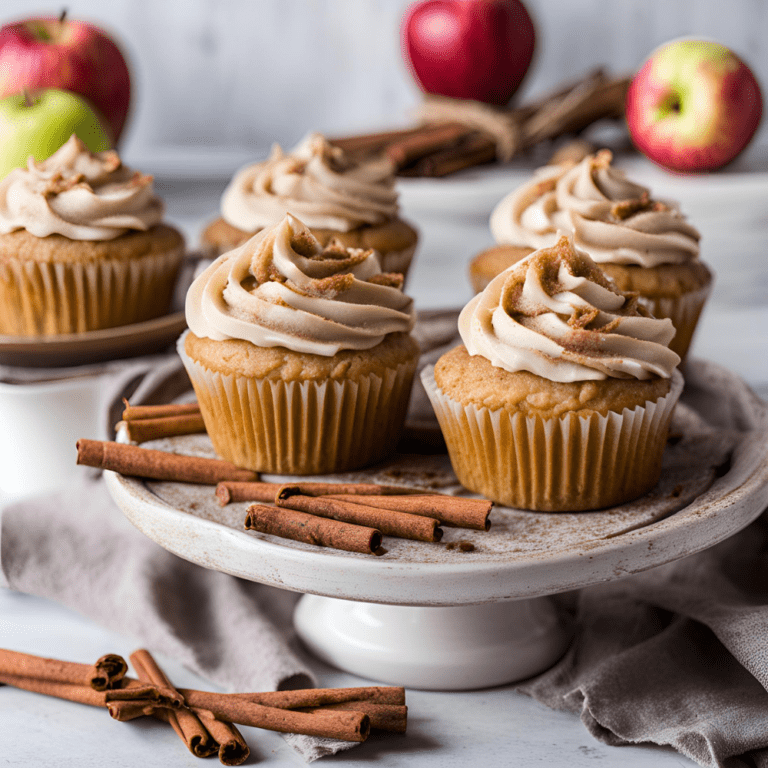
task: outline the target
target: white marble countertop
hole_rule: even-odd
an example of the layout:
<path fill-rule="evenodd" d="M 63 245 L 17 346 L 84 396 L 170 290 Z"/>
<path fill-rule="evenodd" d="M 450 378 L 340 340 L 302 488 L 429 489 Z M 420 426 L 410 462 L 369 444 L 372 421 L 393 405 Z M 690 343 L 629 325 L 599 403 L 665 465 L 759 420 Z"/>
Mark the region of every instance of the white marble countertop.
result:
<path fill-rule="evenodd" d="M 464 693 L 408 691 L 409 724 L 408 735 L 376 734 L 364 745 L 325 760 L 324 764 L 399 766 L 427 767 L 533 765 L 584 768 L 598 763 L 606 768 L 644 768 L 694 764 L 670 749 L 647 746 L 612 748 L 593 740 L 575 716 L 551 711 L 508 687 Z M 768 397 L 768 211 L 768 174 L 762 161 L 730 173 L 693 178 L 678 178 L 658 170 L 640 158 L 631 159 L 633 178 L 649 183 L 657 196 L 677 198 L 693 223 L 702 231 L 702 256 L 717 272 L 716 286 L 695 338 L 693 355 L 715 360 L 737 372 L 764 397 Z M 154 722 L 116 723 L 103 711 L 5 688 L 0 693 L 0 765 L 27 765 L 48 768 L 154 765 L 191 766 L 196 762 L 168 729 Z M 465 269 L 470 256 L 492 243 L 486 220 L 494 202 L 529 174 L 525 169 L 494 169 L 444 181 L 408 180 L 403 185 L 403 214 L 418 225 L 422 240 L 408 288 L 421 309 L 461 305 L 471 296 Z M 137 647 L 136 639 L 111 632 L 52 602 L 0 589 L 0 647 L 89 662 L 107 650 L 127 655 Z M 168 218 L 182 227 L 192 243 L 215 212 L 228 175 L 213 173 L 214 160 L 203 177 L 158 168 L 157 184 L 168 205 Z M 245 728 L 244 733 L 253 752 L 249 764 L 299 766 L 304 762 L 277 734 Z M 366 681 L 330 668 L 317 661 L 313 664 L 322 685 L 362 685 Z M 169 659 L 159 659 L 178 686 L 211 687 Z"/>

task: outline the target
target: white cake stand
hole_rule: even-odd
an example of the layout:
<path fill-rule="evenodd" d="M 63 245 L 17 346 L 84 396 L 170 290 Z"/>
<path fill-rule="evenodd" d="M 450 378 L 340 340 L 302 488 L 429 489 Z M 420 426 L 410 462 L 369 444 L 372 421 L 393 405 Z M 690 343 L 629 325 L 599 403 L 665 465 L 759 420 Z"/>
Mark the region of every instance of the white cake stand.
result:
<path fill-rule="evenodd" d="M 385 538 L 386 554 L 379 557 L 337 551 L 243 531 L 245 504 L 217 505 L 210 487 L 151 482 L 105 473 L 109 489 L 118 505 L 137 528 L 169 551 L 205 567 L 304 594 L 295 611 L 295 627 L 306 644 L 321 658 L 352 673 L 390 683 L 428 689 L 459 690 L 504 684 L 536 674 L 554 663 L 568 646 L 569 629 L 560 619 L 550 595 L 637 573 L 701 551 L 733 535 L 756 518 L 768 504 L 768 409 L 736 376 L 710 363 L 689 365 L 686 392 L 673 426 L 680 443 L 668 449 L 663 477 L 654 492 L 635 503 L 600 512 L 573 514 L 539 514 L 499 508 L 492 513 L 493 525 L 489 533 L 446 528 L 442 543 L 430 544 Z M 382 468 L 346 477 L 386 482 L 394 476 L 431 478 L 433 485 L 451 481 L 446 457 L 407 457 Z M 160 442 L 157 446 L 200 455 L 212 452 L 205 436 Z"/>

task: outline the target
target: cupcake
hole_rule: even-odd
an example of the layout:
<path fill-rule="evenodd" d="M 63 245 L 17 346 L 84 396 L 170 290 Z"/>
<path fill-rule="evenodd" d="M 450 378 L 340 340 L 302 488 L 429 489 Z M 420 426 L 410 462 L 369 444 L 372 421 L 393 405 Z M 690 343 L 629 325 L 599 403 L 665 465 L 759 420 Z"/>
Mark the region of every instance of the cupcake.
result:
<path fill-rule="evenodd" d="M 167 312 L 184 252 L 183 237 L 177 230 L 161 223 L 164 205 L 153 193 L 152 178 L 125 167 L 114 150 L 92 154 L 74 134 L 56 153 L 41 163 L 30 158 L 27 167 L 13 170 L 0 183 L 0 333 L 18 336 L 35 336 L 76 333 L 130 324 L 157 317 Z"/>
<path fill-rule="evenodd" d="M 439 358 L 433 372 L 426 368 L 421 375 L 441 426 L 456 475 L 464 486 L 505 506 L 544 511 L 580 511 L 614 506 L 642 496 L 657 484 L 672 410 L 682 390 L 682 377 L 676 369 L 680 357 L 667 347 L 675 332 L 670 319 L 653 319 L 635 294 L 621 291 L 584 252 L 575 249 L 572 241 L 564 236 L 554 247 L 538 250 L 503 272 L 464 308 L 458 321 L 463 344 Z"/>
<path fill-rule="evenodd" d="M 672 320 L 677 333 L 669 346 L 683 358 L 690 345 L 694 330 L 712 284 L 712 273 L 699 258 L 699 233 L 688 223 L 675 204 L 652 199 L 648 189 L 630 181 L 611 165 L 612 156 L 609 150 L 603 150 L 577 163 L 541 168 L 531 181 L 502 200 L 491 214 L 491 230 L 499 246 L 477 255 L 469 268 L 475 291 L 482 290 L 495 275 L 499 267 L 505 268 L 535 249 L 555 245 L 559 231 L 573 232 L 577 247 L 587 252 L 616 283 L 621 290 L 637 292 L 650 302 L 654 316 Z"/>
<path fill-rule="evenodd" d="M 332 145 L 320 134 L 311 134 L 287 155 L 276 144 L 266 162 L 248 166 L 237 172 L 224 193 L 221 203 L 221 217 L 206 227 L 201 237 L 204 252 L 215 256 L 238 246 L 262 229 L 277 225 L 288 212 L 295 215 L 308 226 L 321 245 L 325 246 L 334 238 L 349 248 L 376 249 L 383 272 L 397 272 L 406 275 L 416 247 L 417 231 L 399 217 L 394 167 L 387 159 L 354 161 L 341 149 Z"/>
<path fill-rule="evenodd" d="M 278 224 L 263 230 L 236 249 L 221 256 L 196 279 L 187 294 L 186 315 L 190 330 L 180 340 L 179 351 L 196 391 L 206 428 L 217 454 L 236 464 L 258 471 L 285 474 L 315 474 L 353 469 L 370 464 L 393 452 L 402 430 L 419 349 L 410 332 L 414 323 L 413 301 L 402 293 L 403 275 L 382 273 L 374 251 L 346 247 L 335 239 L 323 246 L 300 220 L 288 214 Z"/>

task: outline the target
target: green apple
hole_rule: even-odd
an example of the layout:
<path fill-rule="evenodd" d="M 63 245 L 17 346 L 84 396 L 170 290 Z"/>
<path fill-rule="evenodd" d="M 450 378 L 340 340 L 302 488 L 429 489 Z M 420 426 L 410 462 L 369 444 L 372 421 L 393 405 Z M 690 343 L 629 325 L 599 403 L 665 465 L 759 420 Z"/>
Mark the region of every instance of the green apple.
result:
<path fill-rule="evenodd" d="M 0 180 L 15 168 L 26 165 L 30 154 L 37 162 L 46 159 L 62 146 L 74 133 L 94 152 L 111 149 L 111 142 L 95 111 L 83 97 L 72 92 L 56 89 L 45 89 L 29 94 L 24 93 L 16 94 L 0 99 Z"/>

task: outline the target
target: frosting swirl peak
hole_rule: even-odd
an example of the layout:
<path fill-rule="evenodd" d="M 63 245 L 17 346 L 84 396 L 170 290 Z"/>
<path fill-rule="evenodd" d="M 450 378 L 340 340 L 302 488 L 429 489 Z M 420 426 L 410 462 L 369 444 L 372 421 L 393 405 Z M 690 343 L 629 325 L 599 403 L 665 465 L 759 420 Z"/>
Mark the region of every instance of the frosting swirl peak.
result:
<path fill-rule="evenodd" d="M 491 231 L 498 243 L 539 248 L 552 246 L 558 241 L 558 230 L 573 232 L 576 246 L 586 251 L 597 263 L 636 264 L 646 267 L 682 263 L 697 257 L 699 253 L 699 234 L 673 204 L 652 199 L 648 189 L 627 179 L 623 173 L 612 166 L 612 153 L 606 149 L 575 164 L 567 164 L 540 169 L 531 181 L 502 200 L 491 214 Z"/>
<path fill-rule="evenodd" d="M 221 203 L 222 217 L 230 224 L 246 232 L 253 232 L 277 224 L 288 212 L 298 216 L 307 226 L 346 232 L 366 224 L 379 224 L 397 217 L 398 208 L 393 165 L 385 159 L 356 163 L 344 151 L 332 145 L 320 134 L 311 134 L 287 155 L 277 144 L 266 161 L 246 167 L 237 172 L 225 191 Z"/>
<path fill-rule="evenodd" d="M 26 167 L 13 170 L 0 183 L 0 235 L 23 229 L 38 237 L 59 234 L 74 240 L 111 240 L 131 230 L 146 231 L 161 221 L 164 209 L 162 201 L 153 194 L 152 179 L 123 165 L 117 153 L 113 150 L 92 154 L 74 133 L 64 145 L 46 160 L 36 163 L 31 156 Z"/>
<path fill-rule="evenodd" d="M 621 292 L 586 253 L 576 250 L 571 239 L 562 236 L 554 247 L 538 250 L 503 272 L 466 305 L 459 318 L 459 332 L 470 355 L 481 354 L 494 365 L 511 372 L 528 371 L 553 381 L 562 382 L 616 378 L 648 379 L 653 376 L 670 377 L 680 358 L 667 347 L 676 332 L 670 320 L 653 318 L 638 301 L 637 294 Z"/>
<path fill-rule="evenodd" d="M 259 232 L 241 246 L 219 257 L 193 282 L 186 297 L 186 315 L 189 327 L 195 335 L 216 340 L 241 339 L 263 347 L 281 346 L 297 352 L 331 356 L 343 349 L 368 349 L 380 343 L 388 333 L 411 331 L 415 318 L 412 300 L 402 293 L 402 274 L 382 274 L 375 251 L 347 248 L 335 240 L 323 248 L 303 223 L 289 214 L 277 225 Z"/>

